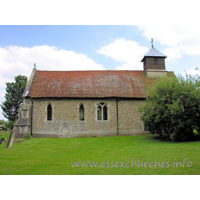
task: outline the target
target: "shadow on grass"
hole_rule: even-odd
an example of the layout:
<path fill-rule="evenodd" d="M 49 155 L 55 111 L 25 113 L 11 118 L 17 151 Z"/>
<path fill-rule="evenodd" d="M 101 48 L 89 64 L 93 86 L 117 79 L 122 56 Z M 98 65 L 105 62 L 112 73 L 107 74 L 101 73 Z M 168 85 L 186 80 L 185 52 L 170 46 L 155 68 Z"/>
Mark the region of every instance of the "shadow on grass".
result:
<path fill-rule="evenodd" d="M 160 135 L 156 134 L 149 134 L 152 136 L 148 139 L 160 142 L 171 143 L 183 143 L 196 142 L 200 142 L 200 136 L 197 136 L 192 138 L 188 140 L 184 140 L 176 142 L 169 140 L 168 140 L 165 138 L 160 137 Z"/>

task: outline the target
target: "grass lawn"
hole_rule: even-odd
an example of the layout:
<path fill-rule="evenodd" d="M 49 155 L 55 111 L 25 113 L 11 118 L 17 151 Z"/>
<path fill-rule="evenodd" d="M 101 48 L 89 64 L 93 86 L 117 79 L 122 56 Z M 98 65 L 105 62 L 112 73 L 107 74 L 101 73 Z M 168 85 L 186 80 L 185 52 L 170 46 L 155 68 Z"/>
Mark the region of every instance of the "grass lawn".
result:
<path fill-rule="evenodd" d="M 144 175 L 149 174 L 176 175 L 187 174 L 191 175 L 193 174 L 200 175 L 200 141 L 175 143 L 162 141 L 159 139 L 157 135 L 142 135 L 140 136 L 101 137 L 83 138 L 32 138 L 28 140 L 13 144 L 13 148 L 9 149 L 6 149 L 6 143 L 0 146 L 0 175 L 7 175 L 11 174 L 18 175 L 40 175 L 44 174 L 67 175 L 84 175 L 98 175 L 102 174 L 109 175 L 115 175 L 119 174 L 128 175 L 140 174 Z M 78 161 L 87 162 L 98 162 L 97 167 L 80 167 L 72 166 L 72 162 L 78 163 Z M 181 162 L 182 164 L 185 157 L 187 162 L 182 168 L 180 165 L 176 167 L 176 162 Z M 131 163 L 136 162 L 137 168 L 134 164 L 131 168 Z M 5 134 L 5 138 L 9 138 L 9 134 Z M 138 161 L 140 166 L 138 168 Z M 160 166 L 163 161 L 165 162 Z"/>

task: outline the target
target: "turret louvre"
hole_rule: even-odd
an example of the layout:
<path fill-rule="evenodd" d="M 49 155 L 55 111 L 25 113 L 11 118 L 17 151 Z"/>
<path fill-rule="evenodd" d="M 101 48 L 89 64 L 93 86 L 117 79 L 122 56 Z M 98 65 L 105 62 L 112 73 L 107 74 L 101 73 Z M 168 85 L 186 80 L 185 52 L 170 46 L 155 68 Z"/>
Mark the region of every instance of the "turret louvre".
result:
<path fill-rule="evenodd" d="M 143 69 L 148 77 L 150 78 L 154 78 L 162 76 L 166 74 L 167 72 L 165 68 L 165 59 L 167 56 L 163 54 L 159 51 L 152 45 L 152 47 L 149 51 L 143 58 L 141 61 L 142 63 L 143 61 Z"/>

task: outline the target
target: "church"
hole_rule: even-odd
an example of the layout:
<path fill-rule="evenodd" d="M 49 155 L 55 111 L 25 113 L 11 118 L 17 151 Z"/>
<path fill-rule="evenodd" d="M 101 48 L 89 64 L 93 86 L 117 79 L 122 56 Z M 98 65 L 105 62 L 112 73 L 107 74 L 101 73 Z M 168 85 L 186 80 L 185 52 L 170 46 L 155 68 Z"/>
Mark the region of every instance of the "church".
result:
<path fill-rule="evenodd" d="M 166 71 L 165 64 L 165 60 L 166 56 L 152 46 L 148 53 L 142 58 L 143 66 L 143 70 L 128 70 L 76 71 L 43 71 L 36 69 L 35 64 L 26 86 L 23 96 L 23 105 L 19 108 L 19 113 L 14 125 L 15 137 L 22 137 L 28 133 L 33 137 L 100 137 L 107 136 L 130 135 L 145 134 L 145 128 L 143 123 L 140 118 L 140 114 L 138 109 L 144 101 L 147 95 L 145 88 L 152 85 L 154 79 L 166 75 L 173 73 Z"/>

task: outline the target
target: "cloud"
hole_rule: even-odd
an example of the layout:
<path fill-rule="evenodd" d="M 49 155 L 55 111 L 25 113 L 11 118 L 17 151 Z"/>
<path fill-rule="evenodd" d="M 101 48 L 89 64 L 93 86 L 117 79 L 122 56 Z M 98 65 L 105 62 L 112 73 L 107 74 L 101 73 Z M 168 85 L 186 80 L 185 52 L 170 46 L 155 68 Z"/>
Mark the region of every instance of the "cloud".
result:
<path fill-rule="evenodd" d="M 200 76 L 200 73 L 199 69 L 194 68 L 189 71 L 187 71 L 187 74 L 189 74 L 193 76 L 197 75 Z M 186 72 L 185 72 L 181 74 L 184 75 L 182 76 L 186 75 Z"/>
<path fill-rule="evenodd" d="M 25 47 L 15 46 L 10 46 L 3 48 L 0 47 L 0 66 L 1 70 L 0 79 L 0 87 L 1 91 L 0 96 L 0 104 L 1 104 L 5 93 L 4 93 L 6 86 L 6 82 L 14 82 L 14 77 L 20 74 L 25 75 L 29 77 L 33 68 L 35 62 L 37 65 L 36 69 L 41 70 L 99 70 L 106 70 L 102 65 L 95 63 L 92 59 L 88 58 L 85 54 L 79 54 L 73 51 L 68 51 L 51 46 L 44 45 L 44 46 Z M 0 120 L 3 116 L 0 111 Z"/>
<path fill-rule="evenodd" d="M 164 49 L 162 53 L 165 55 L 167 55 L 167 61 L 174 61 L 174 60 L 182 58 L 182 52 L 180 48 L 171 47 L 173 48 L 168 48 Z"/>
<path fill-rule="evenodd" d="M 0 88 L 0 103 L 1 105 L 4 100 L 5 92 L 5 88 Z M 6 119 L 5 119 L 1 111 L 1 106 L 0 108 L 0 120 L 3 119 L 8 120 Z"/>
<path fill-rule="evenodd" d="M 14 81 L 14 77 L 20 74 L 25 75 L 29 77 L 33 67 L 33 63 L 37 63 L 37 69 L 42 70 L 95 70 L 93 69 L 100 70 L 106 70 L 103 66 L 96 63 L 85 55 L 83 54 L 79 54 L 73 51 L 66 51 L 62 49 L 60 51 L 57 47 L 43 46 L 35 46 L 31 48 L 28 47 L 11 46 L 3 48 L 0 47 L 0 66 L 1 70 L 0 79 L 0 87 L 5 87 L 5 83 L 8 82 Z"/>
<path fill-rule="evenodd" d="M 200 55 L 200 30 L 199 26 L 184 26 L 170 25 L 172 26 L 166 25 L 158 25 L 160 26 L 154 25 L 147 25 L 143 26 L 138 26 L 138 28 L 142 33 L 142 35 L 148 39 L 150 41 L 151 38 L 154 38 L 155 43 L 157 41 L 164 45 L 169 46 L 162 52 L 168 55 L 168 60 L 180 59 L 184 54 L 189 55 Z"/>
<path fill-rule="evenodd" d="M 123 38 L 119 39 L 118 39 L 111 43 L 107 45 L 102 47 L 98 50 L 97 51 L 98 53 L 114 59 L 114 60 L 123 62 L 125 63 L 121 66 L 116 67 L 117 70 L 126 70 L 124 69 L 131 70 L 142 69 L 142 65 L 140 61 L 144 55 L 148 50 L 146 47 L 141 47 L 143 46 L 138 45 L 138 43 L 134 41 L 128 41 Z"/>

